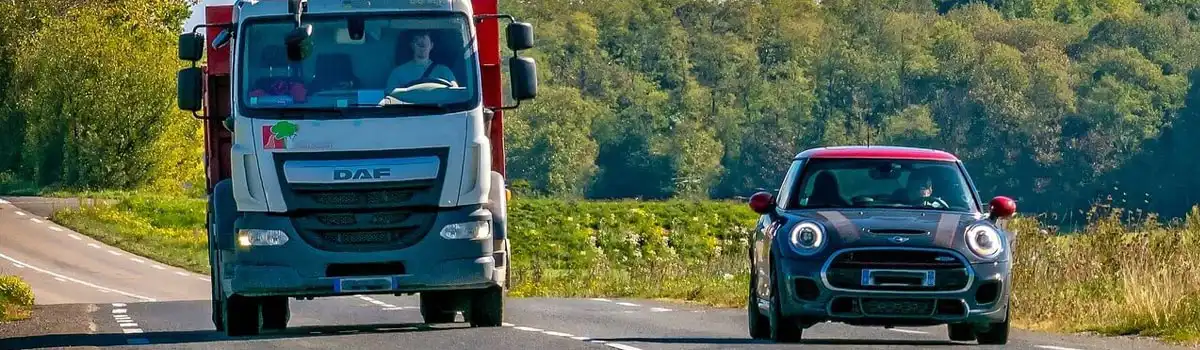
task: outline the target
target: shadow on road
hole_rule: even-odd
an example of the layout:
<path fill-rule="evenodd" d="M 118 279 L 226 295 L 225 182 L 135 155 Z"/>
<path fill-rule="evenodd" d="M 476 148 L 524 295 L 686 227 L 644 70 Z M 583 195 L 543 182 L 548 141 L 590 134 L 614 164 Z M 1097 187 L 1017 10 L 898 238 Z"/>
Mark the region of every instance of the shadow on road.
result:
<path fill-rule="evenodd" d="M 260 336 L 246 337 L 227 337 L 224 333 L 209 330 L 149 332 L 133 334 L 54 334 L 0 339 L 0 349 L 18 349 L 119 346 L 128 345 L 128 339 L 143 338 L 154 344 L 181 344 L 226 341 L 287 339 L 296 338 L 314 338 L 355 334 L 381 334 L 451 330 L 457 328 L 452 326 L 436 327 L 420 324 L 376 324 L 372 325 L 336 326 L 308 326 L 290 327 L 282 331 L 264 331 Z"/>
<path fill-rule="evenodd" d="M 759 340 L 747 338 L 701 338 L 693 337 L 671 338 L 660 338 L 632 337 L 630 338 L 598 338 L 594 339 L 610 342 L 636 342 L 670 344 L 701 344 L 720 345 L 743 344 L 776 344 L 768 340 Z M 924 346 L 955 346 L 962 345 L 948 341 L 912 340 L 888 339 L 813 339 L 807 338 L 796 344 L 821 345 L 859 345 L 863 346 L 872 345 Z"/>

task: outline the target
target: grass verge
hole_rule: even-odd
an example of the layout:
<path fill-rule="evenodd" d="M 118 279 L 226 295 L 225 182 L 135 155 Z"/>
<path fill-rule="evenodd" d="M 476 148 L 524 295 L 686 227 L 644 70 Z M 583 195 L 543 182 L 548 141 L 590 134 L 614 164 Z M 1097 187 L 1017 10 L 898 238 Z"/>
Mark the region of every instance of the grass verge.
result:
<path fill-rule="evenodd" d="M 28 284 L 16 276 L 10 275 L 0 275 L 0 322 L 6 322 L 20 320 L 28 318 L 35 300 L 32 290 Z"/>
<path fill-rule="evenodd" d="M 717 202 L 641 202 L 637 201 L 583 202 L 526 199 L 510 202 L 510 236 L 513 241 L 513 296 L 614 297 L 665 299 L 726 307 L 744 307 L 748 280 L 746 255 L 747 237 L 756 217 L 743 203 Z M 1090 225 L 1075 235 L 1052 235 L 1036 220 L 1025 218 L 1011 222 L 1009 228 L 1017 233 L 1013 302 L 1014 325 L 1023 328 L 1053 331 L 1089 331 L 1113 335 L 1143 335 L 1194 343 L 1200 339 L 1200 210 L 1195 207 L 1186 219 L 1165 226 L 1152 219 L 1134 223 L 1122 222 L 1118 210 L 1103 215 L 1094 211 Z M 55 220 L 109 244 L 199 273 L 208 273 L 203 230 L 204 201 L 132 194 L 116 205 L 61 212 Z"/>

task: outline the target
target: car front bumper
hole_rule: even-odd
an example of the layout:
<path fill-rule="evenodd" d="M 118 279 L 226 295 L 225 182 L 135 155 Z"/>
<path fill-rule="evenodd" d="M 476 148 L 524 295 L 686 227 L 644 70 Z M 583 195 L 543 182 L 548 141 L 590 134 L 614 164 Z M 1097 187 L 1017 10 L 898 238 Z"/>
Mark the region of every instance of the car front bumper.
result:
<path fill-rule="evenodd" d="M 964 259 L 960 262 L 969 270 L 970 280 L 963 283 L 964 287 L 943 291 L 905 291 L 876 287 L 883 290 L 866 290 L 860 285 L 856 288 L 835 288 L 823 272 L 828 270 L 824 261 L 815 265 L 809 261 L 779 259 L 780 312 L 786 318 L 796 320 L 803 324 L 809 324 L 831 321 L 857 325 L 912 326 L 963 323 L 982 324 L 1005 321 L 1010 287 L 1009 264 L 1002 262 L 981 263 L 971 264 Z M 908 268 L 882 265 L 881 269 L 906 269 Z M 766 309 L 765 304 L 760 301 L 760 309 Z"/>

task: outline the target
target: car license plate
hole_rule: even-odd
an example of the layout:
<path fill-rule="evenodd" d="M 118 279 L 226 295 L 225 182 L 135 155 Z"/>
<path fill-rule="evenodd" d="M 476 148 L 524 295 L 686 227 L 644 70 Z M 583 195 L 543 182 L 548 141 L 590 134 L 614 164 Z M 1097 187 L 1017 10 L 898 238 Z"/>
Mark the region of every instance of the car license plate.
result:
<path fill-rule="evenodd" d="M 899 270 L 877 269 L 864 269 L 862 273 L 862 279 L 861 284 L 864 286 L 878 286 L 883 287 L 890 286 L 913 287 L 930 287 L 935 286 L 935 271 L 929 270 Z"/>
<path fill-rule="evenodd" d="M 335 281 L 335 286 L 336 292 L 355 292 L 378 291 L 382 291 L 395 289 L 394 280 L 389 277 L 371 277 L 369 278 L 340 278 Z"/>

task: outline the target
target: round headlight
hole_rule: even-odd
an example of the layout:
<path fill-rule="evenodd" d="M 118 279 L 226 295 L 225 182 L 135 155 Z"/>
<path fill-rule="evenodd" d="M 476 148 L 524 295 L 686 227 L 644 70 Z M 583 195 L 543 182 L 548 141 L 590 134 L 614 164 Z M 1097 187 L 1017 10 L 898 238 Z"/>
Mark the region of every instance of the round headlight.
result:
<path fill-rule="evenodd" d="M 790 242 L 794 250 L 798 253 L 805 255 L 815 253 L 823 245 L 825 233 L 821 226 L 808 221 L 797 224 L 792 230 L 790 236 Z"/>
<path fill-rule="evenodd" d="M 992 258 L 1000 254 L 1002 250 L 1002 245 L 1001 238 L 998 232 L 989 226 L 983 225 L 969 227 L 966 232 L 966 243 L 971 251 L 980 257 L 985 258 Z"/>

